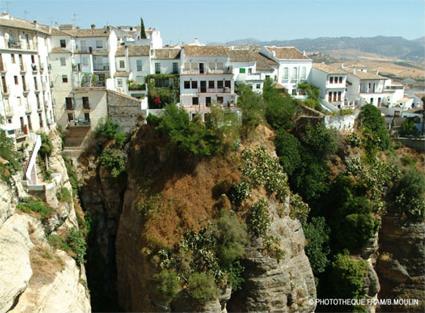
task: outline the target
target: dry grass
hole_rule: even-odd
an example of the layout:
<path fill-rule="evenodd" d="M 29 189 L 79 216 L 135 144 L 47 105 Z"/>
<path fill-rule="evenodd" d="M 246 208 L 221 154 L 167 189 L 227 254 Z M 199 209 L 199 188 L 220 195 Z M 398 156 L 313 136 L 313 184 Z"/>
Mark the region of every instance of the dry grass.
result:
<path fill-rule="evenodd" d="M 30 256 L 31 265 L 33 273 L 31 280 L 31 284 L 40 285 L 44 285 L 49 283 L 53 281 L 55 277 L 57 272 L 61 271 L 64 267 L 64 263 L 62 259 L 58 256 L 52 248 L 46 245 L 36 245 L 31 251 Z"/>

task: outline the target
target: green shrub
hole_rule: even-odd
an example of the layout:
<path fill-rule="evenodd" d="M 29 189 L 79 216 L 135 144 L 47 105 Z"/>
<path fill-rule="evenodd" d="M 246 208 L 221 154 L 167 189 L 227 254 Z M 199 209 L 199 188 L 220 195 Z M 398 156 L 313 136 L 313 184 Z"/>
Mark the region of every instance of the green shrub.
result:
<path fill-rule="evenodd" d="M 305 126 L 303 134 L 301 134 L 300 139 L 309 151 L 313 154 L 319 159 L 325 159 L 336 152 L 337 148 L 337 141 L 338 135 L 335 130 L 326 128 L 326 127 L 323 123 L 319 123 L 314 125 L 311 123 L 309 123 Z"/>
<path fill-rule="evenodd" d="M 307 242 L 305 249 L 306 254 L 308 257 L 313 271 L 316 276 L 321 273 L 324 272 L 329 262 L 328 256 L 330 252 L 329 243 L 329 236 L 330 230 L 326 223 L 325 219 L 322 217 L 313 217 L 311 222 L 304 224 L 303 228 L 305 237 Z"/>
<path fill-rule="evenodd" d="M 57 195 L 57 199 L 61 202 L 65 202 L 68 203 L 72 201 L 72 195 L 70 191 L 65 187 L 61 187 L 58 191 L 56 195 Z"/>
<path fill-rule="evenodd" d="M 64 156 L 63 157 L 65 164 L 65 165 L 69 179 L 74 194 L 77 194 L 79 186 L 78 185 L 78 177 L 74 167 L 71 160 L 68 157 Z"/>
<path fill-rule="evenodd" d="M 161 118 L 153 114 L 149 114 L 146 119 L 146 121 L 149 126 L 156 127 L 160 124 L 161 120 Z"/>
<path fill-rule="evenodd" d="M 289 133 L 285 131 L 278 131 L 275 141 L 276 151 L 279 157 L 280 162 L 283 168 L 288 175 L 291 176 L 295 170 L 301 165 L 301 146 L 299 141 L 296 137 Z"/>
<path fill-rule="evenodd" d="M 213 230 L 216 241 L 216 254 L 222 267 L 227 268 L 231 267 L 232 263 L 243 256 L 245 252 L 245 247 L 248 241 L 247 236 L 246 225 L 240 222 L 237 216 L 232 212 L 222 210 L 217 220 L 215 221 Z"/>
<path fill-rule="evenodd" d="M 248 86 L 244 85 L 239 85 L 239 91 L 238 106 L 241 110 L 242 114 L 242 123 L 244 131 L 244 135 L 246 136 L 260 124 L 264 121 L 264 104 L 263 100 L 261 96 L 253 92 Z"/>
<path fill-rule="evenodd" d="M 68 233 L 67 238 L 66 240 L 67 244 L 74 254 L 77 262 L 77 264 L 83 264 L 84 262 L 85 257 L 86 253 L 86 241 L 84 236 L 80 230 L 76 228 L 72 228 Z"/>
<path fill-rule="evenodd" d="M 126 168 L 126 164 L 127 158 L 125 153 L 123 150 L 112 148 L 106 148 L 102 153 L 99 159 L 101 165 L 105 167 L 109 170 L 111 171 L 111 176 L 115 178 L 125 172 Z"/>
<path fill-rule="evenodd" d="M 254 237 L 259 238 L 263 238 L 266 236 L 271 223 L 271 219 L 269 215 L 268 208 L 268 204 L 266 200 L 262 199 L 254 204 L 251 208 L 248 215 L 247 220 L 248 230 Z"/>
<path fill-rule="evenodd" d="M 33 198 L 28 198 L 23 200 L 17 204 L 17 208 L 23 212 L 28 213 L 34 212 L 38 214 L 39 214 L 40 218 L 43 220 L 47 219 L 50 215 L 52 213 L 53 209 L 44 202 L 40 200 Z"/>
<path fill-rule="evenodd" d="M 399 132 L 400 136 L 413 136 L 415 137 L 419 135 L 419 131 L 417 128 L 415 123 L 413 119 L 405 119 L 402 123 L 400 127 Z"/>
<path fill-rule="evenodd" d="M 95 133 L 95 134 L 97 138 L 101 138 L 105 140 L 115 140 L 115 141 L 118 145 L 122 145 L 125 140 L 126 136 L 120 129 L 119 125 L 108 118 L 103 122 L 104 121 L 99 122 L 96 128 Z"/>
<path fill-rule="evenodd" d="M 228 193 L 229 198 L 233 204 L 237 205 L 235 206 L 240 206 L 243 201 L 249 196 L 251 189 L 249 183 L 245 182 L 246 181 L 242 181 L 237 184 L 234 184 L 230 189 Z"/>
<path fill-rule="evenodd" d="M 408 169 L 394 186 L 390 192 L 390 209 L 393 211 L 398 212 L 406 216 L 409 221 L 416 222 L 420 222 L 424 220 L 425 216 L 425 176 L 421 173 L 414 169 Z"/>
<path fill-rule="evenodd" d="M 295 114 L 297 110 L 297 105 L 294 99 L 289 96 L 285 96 L 280 94 L 275 94 L 270 101 L 266 101 L 266 107 L 265 114 L 267 122 L 276 130 L 288 130 L 294 127 L 294 120 Z"/>
<path fill-rule="evenodd" d="M 20 158 L 21 160 L 21 154 L 16 150 L 12 139 L 7 137 L 5 132 L 2 130 L 0 130 L 0 158 L 6 161 L 4 163 L 0 161 L 0 179 L 8 183 L 10 183 L 11 176 L 17 172 L 21 167 Z"/>
<path fill-rule="evenodd" d="M 53 145 L 50 138 L 48 134 L 44 133 L 40 133 L 41 141 L 41 145 L 38 153 L 43 159 L 50 156 L 53 150 Z"/>
<path fill-rule="evenodd" d="M 205 303 L 214 299 L 218 296 L 218 289 L 215 282 L 214 277 L 206 273 L 195 272 L 189 276 L 187 290 L 190 297 L 200 303 Z"/>
<path fill-rule="evenodd" d="M 155 293 L 156 297 L 163 302 L 168 305 L 175 297 L 179 293 L 181 289 L 180 280 L 176 272 L 172 270 L 165 270 L 165 269 L 154 275 L 153 280 L 154 278 Z"/>
<path fill-rule="evenodd" d="M 358 299 L 365 295 L 365 283 L 367 276 L 368 268 L 367 261 L 361 259 L 357 259 L 348 255 L 338 254 L 333 262 L 330 277 L 335 298 L 352 299 Z"/>
<path fill-rule="evenodd" d="M 226 269 L 227 279 L 228 282 L 232 288 L 232 292 L 241 289 L 242 285 L 244 282 L 243 274 L 245 269 L 240 263 L 241 262 L 237 261 L 230 266 Z"/>
<path fill-rule="evenodd" d="M 300 89 L 304 91 L 307 96 L 307 100 L 304 101 L 304 104 L 309 107 L 310 107 L 319 111 L 321 111 L 320 100 L 320 89 L 306 82 L 303 82 L 298 84 L 298 89 Z"/>
<path fill-rule="evenodd" d="M 303 201 L 301 197 L 297 194 L 292 194 L 290 198 L 290 217 L 294 219 L 298 219 L 303 225 L 306 223 L 310 210 L 308 204 Z"/>

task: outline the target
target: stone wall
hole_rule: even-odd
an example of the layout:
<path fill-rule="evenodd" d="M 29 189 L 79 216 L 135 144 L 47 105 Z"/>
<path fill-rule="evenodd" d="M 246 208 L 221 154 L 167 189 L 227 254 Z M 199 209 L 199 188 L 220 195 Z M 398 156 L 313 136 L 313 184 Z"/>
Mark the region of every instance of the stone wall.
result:
<path fill-rule="evenodd" d="M 141 100 L 119 93 L 114 91 L 108 90 L 107 92 L 108 116 L 116 123 L 125 131 L 128 132 L 136 125 L 138 120 L 142 113 L 141 109 Z"/>

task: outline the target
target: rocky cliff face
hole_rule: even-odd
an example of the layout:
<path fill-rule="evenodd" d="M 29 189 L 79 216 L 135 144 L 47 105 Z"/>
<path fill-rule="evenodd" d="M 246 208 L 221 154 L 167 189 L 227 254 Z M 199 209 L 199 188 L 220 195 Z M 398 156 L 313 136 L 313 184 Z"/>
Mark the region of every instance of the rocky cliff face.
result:
<path fill-rule="evenodd" d="M 230 288 L 221 289 L 221 294 L 214 299 L 202 305 L 192 303 L 188 301 L 176 301 L 169 306 L 158 303 L 153 292 L 153 275 L 159 271 L 149 253 L 151 248 L 148 242 L 159 242 L 164 245 L 172 247 L 181 239 L 183 230 L 197 231 L 211 219 L 218 207 L 229 207 L 229 199 L 218 190 L 224 185 L 239 181 L 241 174 L 238 167 L 237 156 L 226 158 L 214 158 L 193 163 L 182 159 L 170 158 L 166 151 L 156 139 L 139 132 L 131 145 L 128 183 L 125 193 L 122 212 L 119 222 L 116 243 L 117 286 L 119 303 L 127 311 L 203 311 L 214 312 L 239 311 L 313 312 L 315 307 L 314 302 L 316 295 L 314 278 L 308 259 L 304 253 L 305 239 L 300 222 L 288 216 L 288 206 L 283 216 L 271 198 L 268 210 L 271 217 L 270 235 L 278 239 L 283 255 L 279 260 L 263 253 L 265 246 L 264 242 L 254 240 L 247 249 L 246 255 L 242 261 L 245 267 L 245 283 L 239 292 L 232 292 Z M 160 195 L 159 201 L 161 206 L 165 208 L 159 210 L 156 217 L 148 223 L 142 213 L 140 203 L 146 200 L 146 189 L 152 193 Z"/>
<path fill-rule="evenodd" d="M 376 266 L 381 286 L 381 290 L 379 294 L 379 298 L 386 299 L 386 298 L 415 299 L 419 299 L 419 305 L 381 306 L 379 310 L 383 312 L 424 312 L 425 294 L 424 288 L 425 282 L 425 245 L 424 241 L 425 227 L 425 223 L 406 223 L 399 215 L 392 213 L 388 213 L 382 220 L 382 225 L 379 242 L 380 248 L 380 255 Z"/>
<path fill-rule="evenodd" d="M 85 313 L 91 311 L 89 293 L 87 288 L 84 267 L 78 266 L 75 260 L 65 252 L 54 248 L 49 244 L 47 239 L 48 235 L 79 227 L 73 202 L 65 203 L 57 200 L 55 192 L 60 187 L 71 189 L 65 165 L 60 153 L 60 139 L 56 133 L 52 133 L 53 151 L 49 161 L 49 166 L 53 172 L 59 174 L 58 185 L 54 187 L 53 191 L 46 195 L 46 200 L 53 210 L 46 220 L 40 221 L 36 214 L 22 212 L 16 207 L 20 197 L 27 196 L 22 191 L 21 181 L 19 177 L 15 177 L 15 183 L 12 188 L 0 180 L 0 306 L 0 312 L 78 312 Z"/>

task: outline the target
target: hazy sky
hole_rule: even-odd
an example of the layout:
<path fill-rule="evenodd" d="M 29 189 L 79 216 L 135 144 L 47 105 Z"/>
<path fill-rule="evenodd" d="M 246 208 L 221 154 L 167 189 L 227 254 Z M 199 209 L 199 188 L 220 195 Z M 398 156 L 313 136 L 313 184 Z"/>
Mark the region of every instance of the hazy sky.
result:
<path fill-rule="evenodd" d="M 85 28 L 93 23 L 100 27 L 106 24 L 120 25 L 139 24 L 139 16 L 144 18 L 146 26 L 152 26 L 159 29 L 165 42 L 170 43 L 188 42 L 197 37 L 203 42 L 215 42 L 246 38 L 255 38 L 264 40 L 306 38 L 312 38 L 322 36 L 364 36 L 385 35 L 402 36 L 409 39 L 425 36 L 425 0 L 132 0 L 0 0 L 0 8 L 20 17 L 39 21 L 46 24 L 63 23 L 75 23 Z"/>

